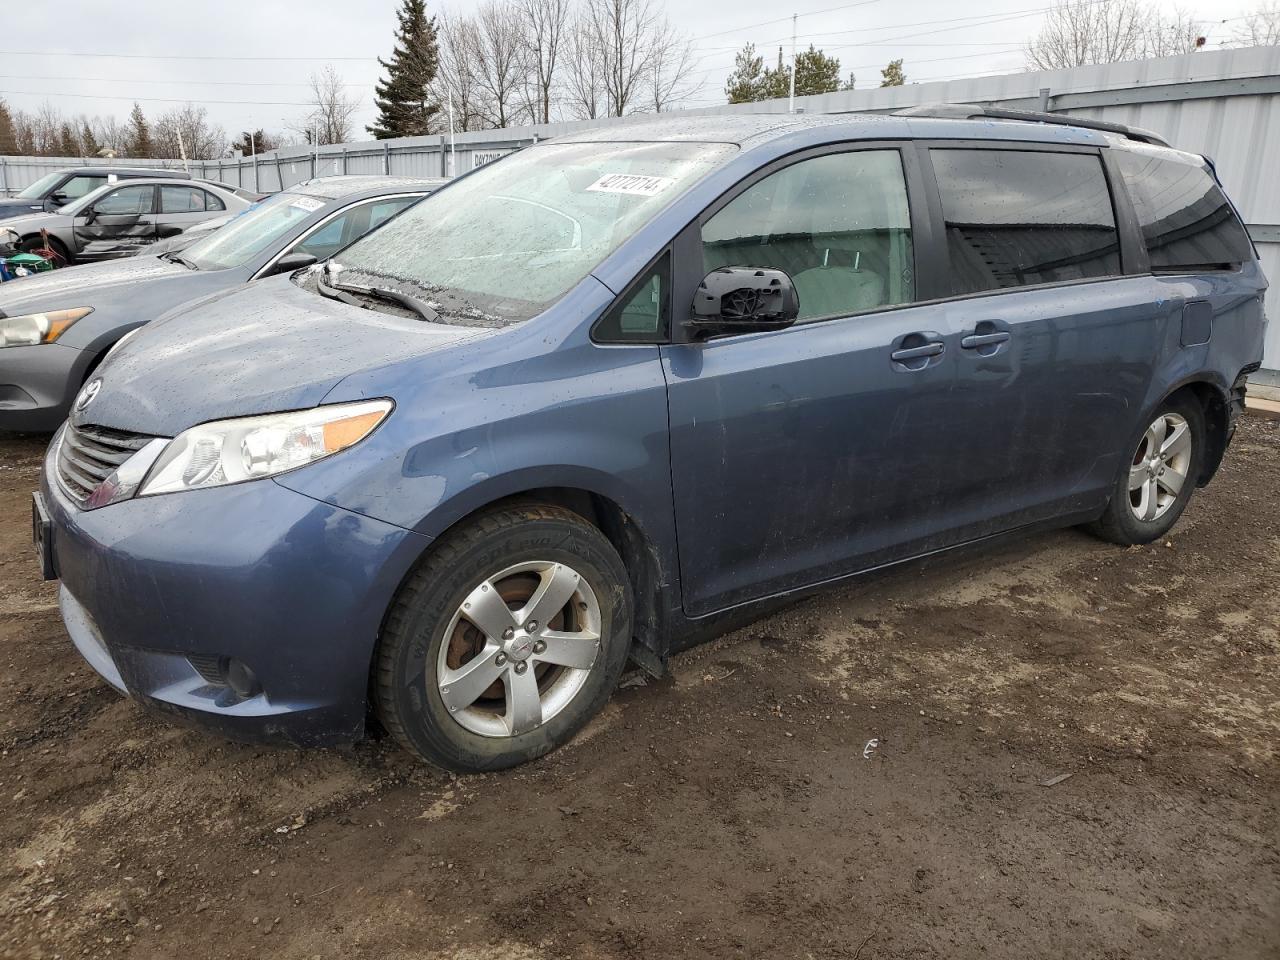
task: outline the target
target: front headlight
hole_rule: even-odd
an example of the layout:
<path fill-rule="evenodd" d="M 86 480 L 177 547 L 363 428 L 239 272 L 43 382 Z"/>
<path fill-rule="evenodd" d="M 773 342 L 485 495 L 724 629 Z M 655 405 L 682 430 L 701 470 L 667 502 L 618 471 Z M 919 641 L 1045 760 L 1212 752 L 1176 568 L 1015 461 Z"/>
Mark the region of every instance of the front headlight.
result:
<path fill-rule="evenodd" d="M 393 402 L 383 399 L 322 406 L 308 410 L 214 422 L 191 428 L 170 441 L 149 472 L 137 495 L 142 496 L 225 485 L 276 475 L 316 461 L 350 447 L 369 435 L 393 409 Z"/>
<path fill-rule="evenodd" d="M 0 318 L 0 348 L 13 346 L 30 345 L 53 342 L 73 324 L 93 311 L 93 307 L 80 307 L 42 313 L 38 313 L 14 317 Z"/>

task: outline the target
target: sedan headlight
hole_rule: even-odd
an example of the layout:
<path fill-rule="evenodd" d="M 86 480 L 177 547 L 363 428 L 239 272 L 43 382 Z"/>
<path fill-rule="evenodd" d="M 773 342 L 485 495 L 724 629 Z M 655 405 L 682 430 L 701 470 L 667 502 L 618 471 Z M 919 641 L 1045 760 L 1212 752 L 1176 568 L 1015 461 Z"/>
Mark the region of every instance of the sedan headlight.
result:
<path fill-rule="evenodd" d="M 150 470 L 137 495 L 142 496 L 226 485 L 276 475 L 327 457 L 359 442 L 373 431 L 391 411 L 394 403 L 386 399 L 322 406 L 302 411 L 213 422 L 186 430 L 171 441 Z"/>
<path fill-rule="evenodd" d="M 93 311 L 93 307 L 80 307 L 13 317 L 0 318 L 0 348 L 53 342 L 73 324 Z"/>

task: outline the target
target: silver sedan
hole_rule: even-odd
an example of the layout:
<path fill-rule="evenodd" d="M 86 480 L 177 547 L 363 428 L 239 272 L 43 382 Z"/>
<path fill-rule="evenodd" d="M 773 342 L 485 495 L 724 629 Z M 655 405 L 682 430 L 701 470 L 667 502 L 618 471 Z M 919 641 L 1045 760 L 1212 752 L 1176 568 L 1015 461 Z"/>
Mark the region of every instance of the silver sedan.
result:
<path fill-rule="evenodd" d="M 0 232 L 13 231 L 22 250 L 34 251 L 44 246 L 42 231 L 47 231 L 49 249 L 62 264 L 102 261 L 130 256 L 156 241 L 181 234 L 192 225 L 242 211 L 250 202 L 225 189 L 170 179 L 137 179 L 102 186 L 52 213 L 37 213 L 0 222 Z"/>

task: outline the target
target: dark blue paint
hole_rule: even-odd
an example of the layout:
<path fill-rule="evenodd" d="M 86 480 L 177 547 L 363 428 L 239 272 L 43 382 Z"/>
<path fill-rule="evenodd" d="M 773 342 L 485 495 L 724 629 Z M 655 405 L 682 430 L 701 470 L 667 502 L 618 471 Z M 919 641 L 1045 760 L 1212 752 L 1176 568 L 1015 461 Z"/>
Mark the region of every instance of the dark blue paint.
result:
<path fill-rule="evenodd" d="M 641 271 L 726 191 L 759 168 L 796 151 L 842 140 L 954 137 L 1100 146 L 1098 134 L 1068 128 L 876 118 L 849 121 L 706 120 L 701 136 L 739 140 L 742 150 L 656 217 L 547 312 L 522 325 L 493 330 L 438 326 L 321 299 L 281 278 L 238 290 L 156 325 L 109 360 L 91 417 L 96 424 L 166 437 L 210 419 L 387 396 L 396 410 L 369 439 L 343 454 L 268 481 L 129 501 L 83 514 L 46 481 L 63 584 L 94 616 L 130 692 L 205 716 L 238 735 L 277 733 L 308 742 L 358 734 L 378 627 L 399 582 L 432 541 L 474 511 L 511 494 L 550 487 L 586 492 L 616 504 L 644 536 L 654 557 L 660 642 L 674 648 L 725 617 L 832 580 L 1009 531 L 1097 517 L 1119 467 L 1156 404 L 1183 383 L 1205 383 L 1225 399 L 1240 370 L 1261 357 L 1263 278 L 1255 262 L 1234 273 L 1173 277 L 1144 274 L 944 300 L 703 343 L 604 345 L 591 341 L 592 325 Z M 258 671 L 268 692 L 261 711 L 244 715 L 201 699 L 198 681 L 172 657 L 188 652 L 238 656 Z M 1186 304 L 1208 303 L 1207 339 L 1184 346 Z M 654 139 L 695 137 L 697 124 L 654 125 Z M 941 343 L 928 357 L 891 359 L 894 351 L 920 343 Z M 677 259 L 675 290 L 698 264 Z"/>

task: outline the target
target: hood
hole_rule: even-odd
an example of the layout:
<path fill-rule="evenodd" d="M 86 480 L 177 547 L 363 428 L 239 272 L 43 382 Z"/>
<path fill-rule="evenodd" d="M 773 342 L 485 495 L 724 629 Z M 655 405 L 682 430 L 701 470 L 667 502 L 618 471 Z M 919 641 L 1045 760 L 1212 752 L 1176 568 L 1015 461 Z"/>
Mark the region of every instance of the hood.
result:
<path fill-rule="evenodd" d="M 8 220 L 22 215 L 43 212 L 44 210 L 43 201 L 37 200 L 10 198 L 1 198 L 0 203 L 0 220 Z"/>
<path fill-rule="evenodd" d="M 0 311 L 9 316 L 38 311 L 77 306 L 92 306 L 98 308 L 102 299 L 113 294 L 136 298 L 140 292 L 134 285 L 159 279 L 190 277 L 195 272 L 180 264 L 145 256 L 110 262 L 53 270 L 0 285 Z"/>
<path fill-rule="evenodd" d="M 73 415 L 73 421 L 161 436 L 172 436 L 194 425 L 213 420 L 313 407 L 321 402 L 337 383 L 350 374 L 419 356 L 503 331 L 433 324 L 332 301 L 297 287 L 287 275 L 252 283 L 153 324 L 128 341 L 97 369 L 103 385 L 90 405 Z"/>

